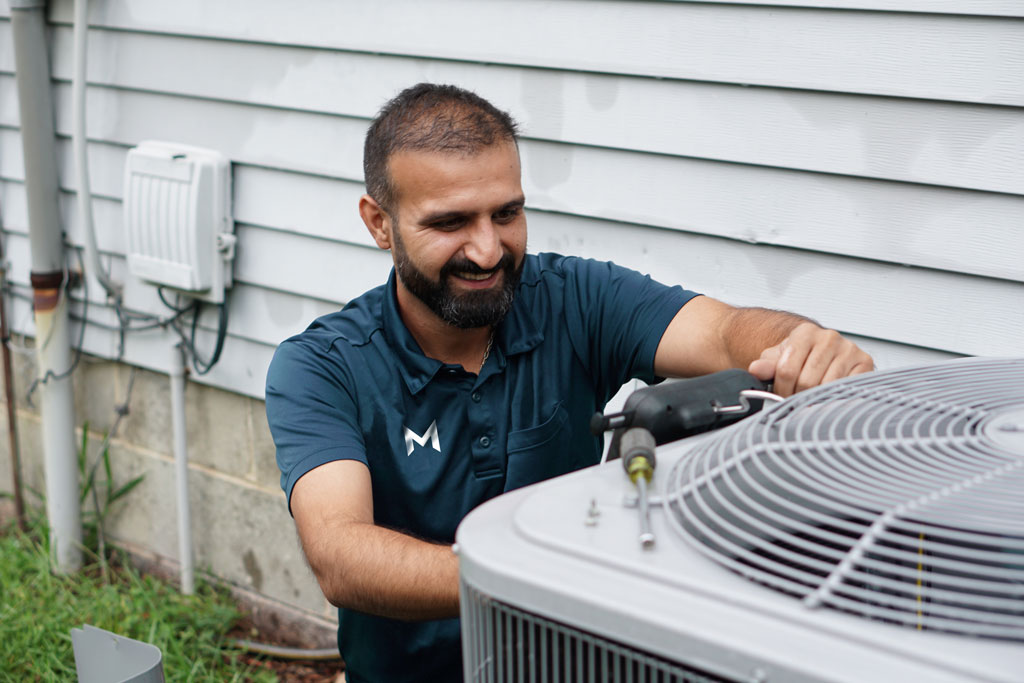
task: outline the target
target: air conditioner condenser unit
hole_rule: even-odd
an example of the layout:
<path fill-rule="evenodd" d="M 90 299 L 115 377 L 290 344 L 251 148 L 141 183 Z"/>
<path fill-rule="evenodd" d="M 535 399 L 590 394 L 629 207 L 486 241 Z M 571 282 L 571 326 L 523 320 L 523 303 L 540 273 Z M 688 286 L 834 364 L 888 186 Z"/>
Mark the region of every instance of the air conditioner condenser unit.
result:
<path fill-rule="evenodd" d="M 931 682 L 1024 681 L 1024 359 L 966 359 L 851 377 L 795 396 L 722 430 L 658 447 L 650 524 L 656 540 L 649 548 L 640 543 L 635 488 L 615 461 L 502 495 L 474 510 L 458 529 L 466 681 L 638 681 L 926 681 Z"/>

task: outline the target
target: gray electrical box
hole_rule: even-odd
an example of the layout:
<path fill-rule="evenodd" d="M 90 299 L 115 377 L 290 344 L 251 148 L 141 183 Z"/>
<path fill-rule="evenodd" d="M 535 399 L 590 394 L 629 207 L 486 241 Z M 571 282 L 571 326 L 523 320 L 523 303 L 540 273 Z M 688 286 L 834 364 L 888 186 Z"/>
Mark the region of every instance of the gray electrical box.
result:
<path fill-rule="evenodd" d="M 217 151 L 166 142 L 146 141 L 129 151 L 125 168 L 123 212 L 127 241 L 127 261 L 131 273 L 145 282 L 170 288 L 191 297 L 214 303 L 224 302 L 224 288 L 231 286 L 235 239 L 231 211 L 230 163 Z"/>

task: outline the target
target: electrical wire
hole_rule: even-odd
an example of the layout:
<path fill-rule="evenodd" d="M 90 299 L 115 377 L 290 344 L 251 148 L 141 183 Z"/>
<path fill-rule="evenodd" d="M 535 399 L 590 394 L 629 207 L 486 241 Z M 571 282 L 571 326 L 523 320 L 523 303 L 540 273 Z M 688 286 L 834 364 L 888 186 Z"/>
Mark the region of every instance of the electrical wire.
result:
<path fill-rule="evenodd" d="M 196 350 L 195 341 L 200 304 L 197 300 L 196 307 L 192 322 L 189 348 L 192 358 L 194 367 L 198 375 L 206 375 L 218 361 L 222 352 L 226 336 L 228 321 L 228 309 L 225 303 L 218 304 L 219 310 L 217 336 L 213 353 L 209 361 L 204 362 L 200 360 Z"/>
<path fill-rule="evenodd" d="M 158 294 L 162 303 L 174 313 L 169 316 L 163 317 L 126 310 L 118 299 L 114 301 L 114 309 L 118 319 L 117 326 L 88 318 L 89 303 L 87 281 L 83 280 L 84 295 L 80 301 L 82 307 L 80 312 L 68 309 L 69 318 L 79 322 L 78 340 L 74 348 L 74 358 L 69 368 L 61 373 L 50 371 L 42 378 L 36 378 L 26 391 L 26 402 L 33 406 L 32 398 L 39 385 L 49 381 L 63 379 L 72 374 L 80 363 L 83 354 L 84 334 L 88 325 L 118 333 L 120 337 L 119 350 L 115 361 L 122 361 L 124 352 L 124 337 L 128 333 L 171 328 L 178 334 L 191 358 L 196 374 L 206 375 L 219 360 L 225 343 L 228 321 L 227 304 L 219 304 L 218 327 L 214 351 L 209 360 L 200 359 L 197 349 L 198 320 L 202 303 L 199 299 L 183 307 L 169 302 L 162 287 L 158 288 Z M 28 287 L 8 280 L 1 284 L 11 296 L 32 303 L 32 293 L 17 291 Z M 187 335 L 180 325 L 181 319 L 189 313 L 193 315 Z M 11 344 L 12 349 L 24 354 L 34 354 L 33 349 Z M 65 284 L 61 289 L 59 301 L 70 301 Z M 80 267 L 83 266 L 81 251 L 75 248 Z M 65 283 L 70 280 L 70 272 L 65 268 Z"/>
<path fill-rule="evenodd" d="M 148 314 L 141 314 L 125 310 L 123 317 L 127 320 L 148 321 L 143 324 L 133 325 L 129 324 L 123 328 L 128 332 L 136 332 L 168 327 L 172 319 L 177 318 L 191 310 L 187 308 L 179 313 L 168 317 L 162 318 Z M 30 303 L 33 298 L 31 294 L 20 292 L 16 288 L 29 289 L 24 285 L 7 281 L 8 293 L 13 297 Z M 114 325 L 93 319 L 86 321 L 91 325 L 109 331 L 118 331 L 122 329 L 122 325 Z M 70 308 L 69 315 L 72 320 L 81 321 L 85 319 L 82 314 Z M 35 353 L 31 347 L 19 347 L 15 349 L 20 353 L 27 354 Z"/>
<path fill-rule="evenodd" d="M 158 296 L 163 304 L 172 310 L 178 313 L 183 313 L 187 312 L 193 308 L 194 304 L 184 308 L 180 308 L 175 304 L 170 304 L 165 297 L 164 286 L 157 286 L 157 292 Z M 179 299 L 181 295 L 177 295 Z"/>
<path fill-rule="evenodd" d="M 218 323 L 214 350 L 208 360 L 203 360 L 198 351 L 196 341 L 202 304 L 198 298 L 185 307 L 178 302 L 172 303 L 168 300 L 164 287 L 158 285 L 157 292 L 160 301 L 174 313 L 169 318 L 126 310 L 119 296 L 114 297 L 113 306 L 118 322 L 116 326 L 89 319 L 88 312 L 90 301 L 82 251 L 72 245 L 65 245 L 67 249 L 75 251 L 82 278 L 83 295 L 81 299 L 81 313 L 68 311 L 69 318 L 80 322 L 77 342 L 73 347 L 74 357 L 68 369 L 59 373 L 50 370 L 41 378 L 35 378 L 26 391 L 26 402 L 33 407 L 32 397 L 40 384 L 67 378 L 77 369 L 83 354 L 84 339 L 87 326 L 91 325 L 118 333 L 118 349 L 114 362 L 122 362 L 125 351 L 126 334 L 130 333 L 170 327 L 177 333 L 192 361 L 192 365 L 197 375 L 206 375 L 220 359 L 226 339 L 228 323 L 228 308 L 226 303 L 218 303 Z M 65 261 L 62 272 L 63 277 L 58 292 L 58 306 L 71 302 L 69 295 L 71 272 Z M 6 280 L 0 285 L 14 297 L 33 302 L 32 293 L 21 294 L 16 288 L 26 286 Z M 190 329 L 187 335 L 178 323 L 188 313 L 192 314 Z M 32 349 L 11 343 L 11 349 L 23 354 L 33 354 Z M 53 331 L 52 327 L 46 338 L 36 342 L 44 345 L 49 343 Z"/>
<path fill-rule="evenodd" d="M 181 294 L 176 294 L 177 299 L 173 305 L 166 298 L 162 287 L 158 287 L 158 295 L 162 303 L 177 314 L 171 326 L 178 334 L 184 348 L 191 359 L 193 368 L 197 375 L 206 375 L 218 361 L 221 355 L 226 337 L 228 324 L 228 310 L 226 302 L 219 305 L 217 334 L 213 353 L 208 361 L 203 361 L 199 356 L 196 343 L 198 324 L 203 302 L 196 298 L 186 307 L 180 307 Z M 193 312 L 188 334 L 177 324 L 177 317 L 187 312 Z"/>

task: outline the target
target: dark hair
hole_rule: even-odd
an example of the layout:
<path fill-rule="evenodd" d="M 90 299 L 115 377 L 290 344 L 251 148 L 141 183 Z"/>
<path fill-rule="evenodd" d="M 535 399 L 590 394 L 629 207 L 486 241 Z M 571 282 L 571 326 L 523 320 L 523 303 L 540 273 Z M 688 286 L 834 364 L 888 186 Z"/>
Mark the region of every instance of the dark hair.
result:
<path fill-rule="evenodd" d="M 518 126 L 511 116 L 476 94 L 453 85 L 420 83 L 404 90 L 386 103 L 371 124 L 365 138 L 363 167 L 367 193 L 386 211 L 391 213 L 397 196 L 388 167 L 389 157 L 402 150 L 415 150 L 469 154 L 503 141 L 518 142 Z"/>

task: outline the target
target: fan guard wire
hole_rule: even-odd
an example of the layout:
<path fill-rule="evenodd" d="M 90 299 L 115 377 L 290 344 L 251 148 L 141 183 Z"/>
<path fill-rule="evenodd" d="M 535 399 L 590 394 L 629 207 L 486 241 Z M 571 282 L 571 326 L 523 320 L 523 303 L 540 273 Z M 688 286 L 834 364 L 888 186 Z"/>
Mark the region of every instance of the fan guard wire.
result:
<path fill-rule="evenodd" d="M 825 607 L 915 628 L 1024 641 L 1024 423 L 1019 449 L 991 436 L 1009 414 L 1024 422 L 1024 359 L 969 359 L 858 376 L 806 391 L 698 444 L 669 471 L 662 498 L 670 524 L 696 550 L 743 576 L 803 600 L 808 609 Z"/>

